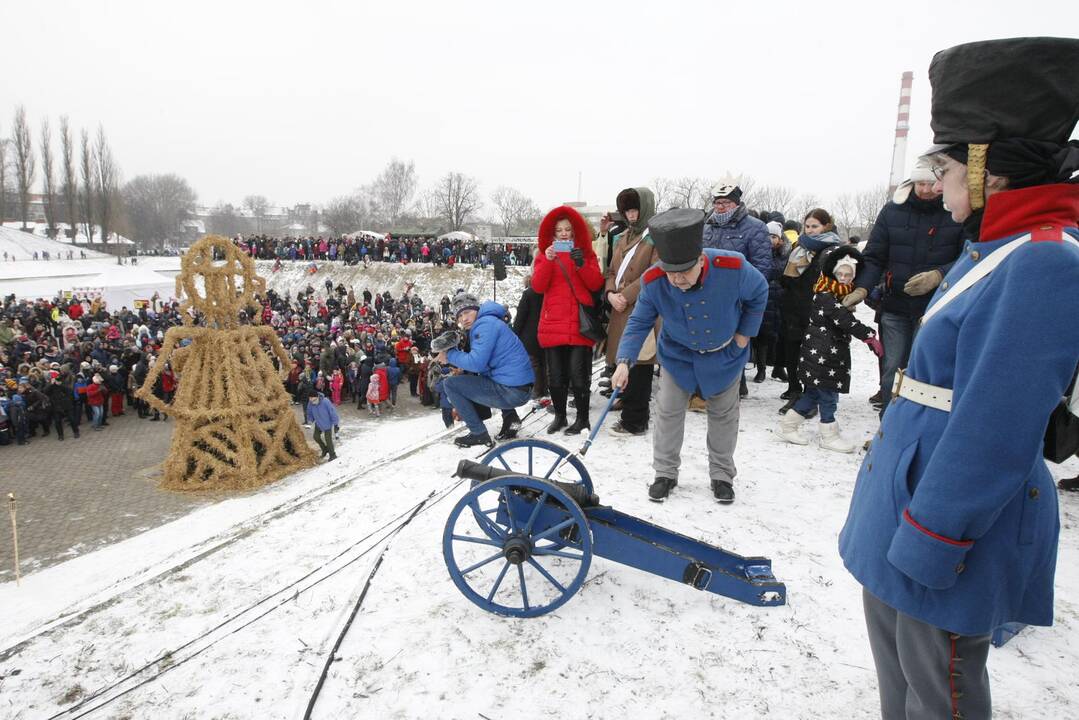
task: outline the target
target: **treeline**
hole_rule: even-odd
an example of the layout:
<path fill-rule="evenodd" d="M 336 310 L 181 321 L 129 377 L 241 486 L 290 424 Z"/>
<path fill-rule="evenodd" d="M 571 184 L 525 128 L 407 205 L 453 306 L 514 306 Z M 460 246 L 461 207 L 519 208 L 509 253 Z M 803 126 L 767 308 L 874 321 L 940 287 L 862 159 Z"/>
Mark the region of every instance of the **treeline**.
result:
<path fill-rule="evenodd" d="M 83 127 L 77 137 L 66 115 L 59 118 L 58 137 L 54 139 L 52 125 L 48 117 L 41 120 L 36 141 L 24 107 L 19 106 L 15 110 L 9 138 L 0 134 L 0 219 L 21 221 L 23 227 L 38 220 L 31 212 L 32 197 L 40 172 L 43 218 L 53 236 L 59 235 L 59 225 L 63 224 L 74 233 L 80 227 L 88 240 L 93 241 L 96 228 L 100 228 L 100 236 L 106 243 L 115 231 L 120 212 L 120 172 L 103 128 L 99 126 L 94 137 Z"/>

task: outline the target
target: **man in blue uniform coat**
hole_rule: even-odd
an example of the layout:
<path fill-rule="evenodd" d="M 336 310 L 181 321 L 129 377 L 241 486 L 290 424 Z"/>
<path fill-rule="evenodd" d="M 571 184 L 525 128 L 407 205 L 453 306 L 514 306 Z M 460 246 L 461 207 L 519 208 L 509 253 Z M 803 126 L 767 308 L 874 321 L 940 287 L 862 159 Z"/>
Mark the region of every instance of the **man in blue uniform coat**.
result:
<path fill-rule="evenodd" d="M 612 387 L 625 388 L 630 370 L 657 318 L 663 318 L 656 351 L 662 368 L 653 435 L 655 479 L 649 490 L 649 498 L 660 503 L 677 484 L 686 413 L 690 397 L 696 392 L 706 401 L 708 417 L 707 445 L 712 492 L 720 503 L 730 503 L 734 501 L 733 481 L 737 473 L 733 458 L 739 425 L 739 380 L 747 360 L 750 338 L 756 335 L 762 321 L 768 293 L 767 280 L 738 252 L 702 248 L 703 211 L 678 208 L 652 217 L 649 227 L 660 261 L 643 274 L 642 289 L 618 347 Z"/>
<path fill-rule="evenodd" d="M 1079 326 L 1073 313 L 1079 302 L 1079 143 L 1067 142 L 1079 118 L 1079 39 L 1016 38 L 964 44 L 938 53 L 931 64 L 933 146 L 929 154 L 944 202 L 970 238 L 932 298 L 913 345 L 908 368 L 898 375 L 893 399 L 859 474 L 838 547 L 846 567 L 861 584 L 869 639 L 877 670 L 883 718 L 989 718 L 992 710 L 986 661 L 992 631 L 1006 622 L 1051 625 L 1059 522 L 1054 484 L 1042 456 L 1048 417 L 1059 404 L 1079 362 Z"/>

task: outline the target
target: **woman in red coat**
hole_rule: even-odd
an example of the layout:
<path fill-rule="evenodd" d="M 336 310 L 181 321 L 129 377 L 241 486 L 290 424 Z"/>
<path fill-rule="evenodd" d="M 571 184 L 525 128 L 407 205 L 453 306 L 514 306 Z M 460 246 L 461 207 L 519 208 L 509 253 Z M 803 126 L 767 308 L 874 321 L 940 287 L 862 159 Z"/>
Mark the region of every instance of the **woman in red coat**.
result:
<path fill-rule="evenodd" d="M 594 341 L 580 334 L 579 319 L 579 305 L 594 306 L 594 294 L 604 283 L 592 245 L 592 231 L 578 212 L 571 207 L 561 206 L 548 213 L 541 223 L 538 233 L 538 247 L 532 278 L 532 289 L 544 296 L 537 336 L 540 347 L 544 348 L 549 386 L 555 417 L 547 432 L 553 433 L 567 425 L 566 406 L 569 387 L 573 389 L 577 413 L 576 421 L 565 430 L 566 434 L 577 434 L 590 426 L 588 415 L 590 396 L 591 358 Z M 559 252 L 562 243 L 571 243 L 573 249 Z"/>

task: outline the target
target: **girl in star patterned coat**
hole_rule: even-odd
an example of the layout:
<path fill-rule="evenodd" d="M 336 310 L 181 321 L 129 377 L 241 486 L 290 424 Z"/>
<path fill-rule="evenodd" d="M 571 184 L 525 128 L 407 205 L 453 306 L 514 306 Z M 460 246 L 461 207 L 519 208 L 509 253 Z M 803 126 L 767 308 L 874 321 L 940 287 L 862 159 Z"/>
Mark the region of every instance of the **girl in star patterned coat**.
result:
<path fill-rule="evenodd" d="M 864 342 L 879 357 L 883 350 L 873 330 L 859 321 L 851 310 L 840 303 L 852 289 L 857 267 L 863 256 L 852 246 L 839 246 L 827 251 L 821 262 L 821 274 L 815 286 L 809 326 L 802 342 L 798 373 L 805 390 L 792 409 L 782 416 L 780 423 L 780 437 L 790 443 L 805 445 L 809 441 L 800 431 L 800 426 L 813 409 L 820 409 L 820 445 L 827 449 L 848 453 L 853 451 L 854 445 L 840 436 L 835 414 L 840 393 L 849 393 L 851 364 L 850 343 L 852 335 Z"/>

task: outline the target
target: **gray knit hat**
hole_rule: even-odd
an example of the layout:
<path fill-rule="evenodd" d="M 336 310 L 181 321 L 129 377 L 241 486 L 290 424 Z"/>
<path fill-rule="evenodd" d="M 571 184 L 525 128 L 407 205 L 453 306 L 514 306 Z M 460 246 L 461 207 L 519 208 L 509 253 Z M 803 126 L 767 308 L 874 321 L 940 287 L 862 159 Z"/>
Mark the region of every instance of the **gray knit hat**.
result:
<path fill-rule="evenodd" d="M 473 294 L 463 291 L 456 294 L 452 301 L 452 310 L 455 318 L 459 316 L 463 311 L 471 309 L 478 310 L 480 305 L 479 299 Z"/>

